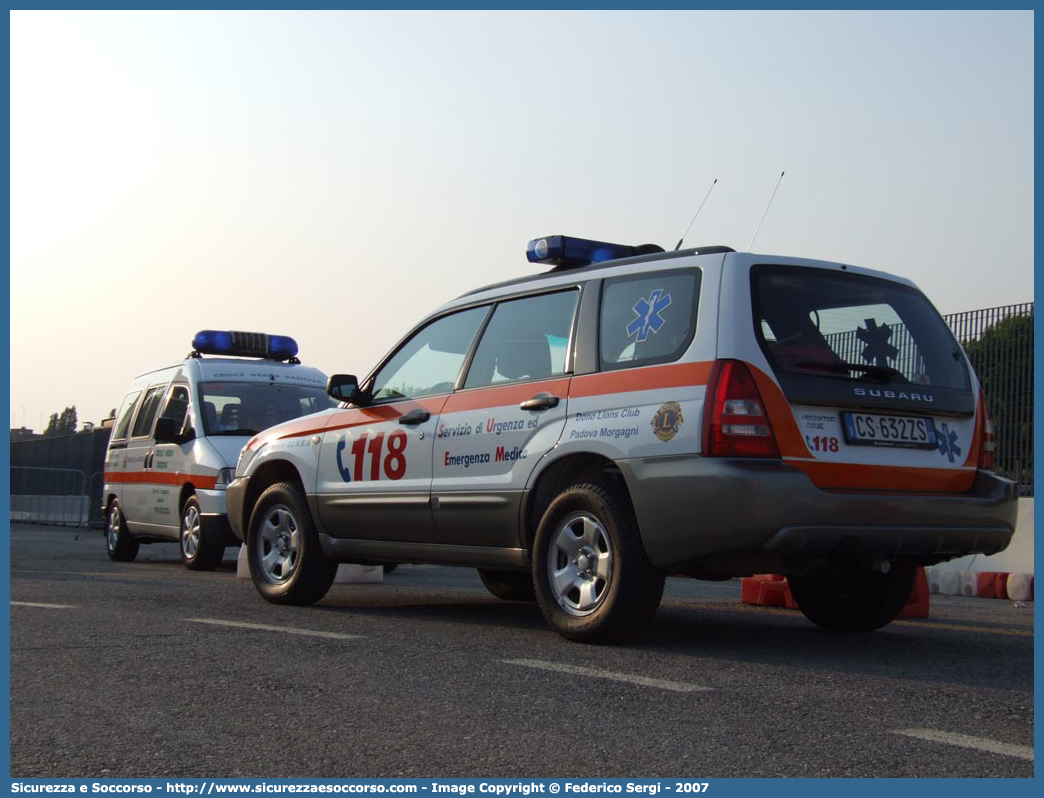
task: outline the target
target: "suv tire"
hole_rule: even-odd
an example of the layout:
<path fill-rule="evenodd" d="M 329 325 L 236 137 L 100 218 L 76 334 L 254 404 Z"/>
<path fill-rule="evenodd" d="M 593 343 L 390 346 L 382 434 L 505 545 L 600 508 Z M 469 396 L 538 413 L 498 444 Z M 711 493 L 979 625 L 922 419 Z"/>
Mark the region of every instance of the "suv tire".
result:
<path fill-rule="evenodd" d="M 252 514 L 247 537 L 247 558 L 252 579 L 257 590 L 267 601 L 278 604 L 309 605 L 321 599 L 329 591 L 339 563 L 326 557 L 321 548 L 317 532 L 301 487 L 294 483 L 282 482 L 273 484 L 262 493 Z"/>
<path fill-rule="evenodd" d="M 661 600 L 665 576 L 650 564 L 642 543 L 629 497 L 615 486 L 599 483 L 583 483 L 567 488 L 550 503 L 538 526 L 532 554 L 532 564 L 537 601 L 548 623 L 564 637 L 583 642 L 609 642 L 626 640 L 641 631 L 655 612 Z"/>
<path fill-rule="evenodd" d="M 477 568 L 478 574 L 484 586 L 493 596 L 506 601 L 530 602 L 536 599 L 531 573 L 527 571 L 507 570 Z"/>
<path fill-rule="evenodd" d="M 791 592 L 799 608 L 808 619 L 822 628 L 838 631 L 869 631 L 885 626 L 897 617 L 909 600 L 916 575 L 916 568 L 909 563 L 895 562 L 887 573 L 874 572 L 867 569 L 839 569 L 808 575 L 787 576 Z"/>
<path fill-rule="evenodd" d="M 179 536 L 179 545 L 182 562 L 188 569 L 205 571 L 214 570 L 220 565 L 225 551 L 225 546 L 217 546 L 208 541 L 203 531 L 202 518 L 198 501 L 193 493 L 182 506 Z"/>
<path fill-rule="evenodd" d="M 118 501 L 114 500 L 109 509 L 106 530 L 107 553 L 111 561 L 134 561 L 139 549 L 139 541 L 130 534 Z"/>

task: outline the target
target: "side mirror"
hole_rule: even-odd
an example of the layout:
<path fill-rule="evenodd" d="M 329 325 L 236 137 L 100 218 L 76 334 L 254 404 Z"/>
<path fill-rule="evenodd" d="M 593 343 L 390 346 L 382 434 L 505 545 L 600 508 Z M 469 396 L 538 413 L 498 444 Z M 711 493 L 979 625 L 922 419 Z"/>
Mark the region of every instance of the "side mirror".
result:
<path fill-rule="evenodd" d="M 339 401 L 348 402 L 353 402 L 358 398 L 359 388 L 357 377 L 353 375 L 336 374 L 329 377 L 327 384 L 327 393 L 333 398 Z"/>
<path fill-rule="evenodd" d="M 176 430 L 174 419 L 167 417 L 162 417 L 157 420 L 153 437 L 157 443 L 172 443 L 179 444 L 183 442 L 185 438 Z"/>

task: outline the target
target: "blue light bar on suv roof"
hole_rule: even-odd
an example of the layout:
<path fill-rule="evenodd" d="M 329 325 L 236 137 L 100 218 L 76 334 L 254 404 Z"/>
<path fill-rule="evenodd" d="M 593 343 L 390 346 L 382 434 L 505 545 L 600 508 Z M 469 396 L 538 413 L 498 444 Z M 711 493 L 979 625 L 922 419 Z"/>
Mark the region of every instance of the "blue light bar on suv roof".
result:
<path fill-rule="evenodd" d="M 279 361 L 296 361 L 298 346 L 295 340 L 287 336 L 272 335 L 251 332 L 204 330 L 195 335 L 192 342 L 194 356 L 204 354 L 261 358 Z"/>
<path fill-rule="evenodd" d="M 660 246 L 649 244 L 635 246 L 604 242 L 560 235 L 556 235 L 531 240 L 527 247 L 527 258 L 529 262 L 546 264 L 562 267 L 577 267 L 615 259 L 655 253 L 664 251 Z"/>

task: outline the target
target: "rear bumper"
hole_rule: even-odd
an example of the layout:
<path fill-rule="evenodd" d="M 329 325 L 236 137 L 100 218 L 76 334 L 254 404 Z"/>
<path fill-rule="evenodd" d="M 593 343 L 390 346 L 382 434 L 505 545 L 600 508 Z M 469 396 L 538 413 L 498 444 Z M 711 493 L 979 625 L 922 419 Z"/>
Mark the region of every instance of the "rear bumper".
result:
<path fill-rule="evenodd" d="M 1018 492 L 1016 483 L 988 472 L 978 472 L 971 490 L 961 494 L 893 493 L 826 490 L 816 487 L 804 473 L 777 460 L 686 457 L 619 461 L 620 466 L 631 493 L 645 548 L 654 566 L 682 570 L 708 565 L 720 573 L 741 573 L 768 567 L 783 569 L 787 562 L 829 555 L 841 548 L 886 557 L 905 556 L 925 565 L 973 553 L 992 554 L 1008 546 L 1016 525 Z"/>

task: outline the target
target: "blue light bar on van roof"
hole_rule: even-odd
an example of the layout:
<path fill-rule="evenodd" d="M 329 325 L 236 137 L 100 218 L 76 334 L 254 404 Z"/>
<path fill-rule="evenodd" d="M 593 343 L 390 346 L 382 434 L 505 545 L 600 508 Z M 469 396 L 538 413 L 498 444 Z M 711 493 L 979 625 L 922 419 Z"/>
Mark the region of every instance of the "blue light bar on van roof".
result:
<path fill-rule="evenodd" d="M 576 267 L 615 259 L 664 251 L 657 245 L 645 245 L 635 246 L 604 242 L 560 235 L 535 239 L 529 242 L 527 249 L 527 258 L 529 262 L 547 264 L 562 267 Z"/>
<path fill-rule="evenodd" d="M 203 354 L 262 358 L 279 361 L 294 359 L 298 352 L 298 346 L 295 340 L 287 336 L 271 335 L 251 332 L 204 330 L 196 334 L 192 342 L 194 353 Z"/>

